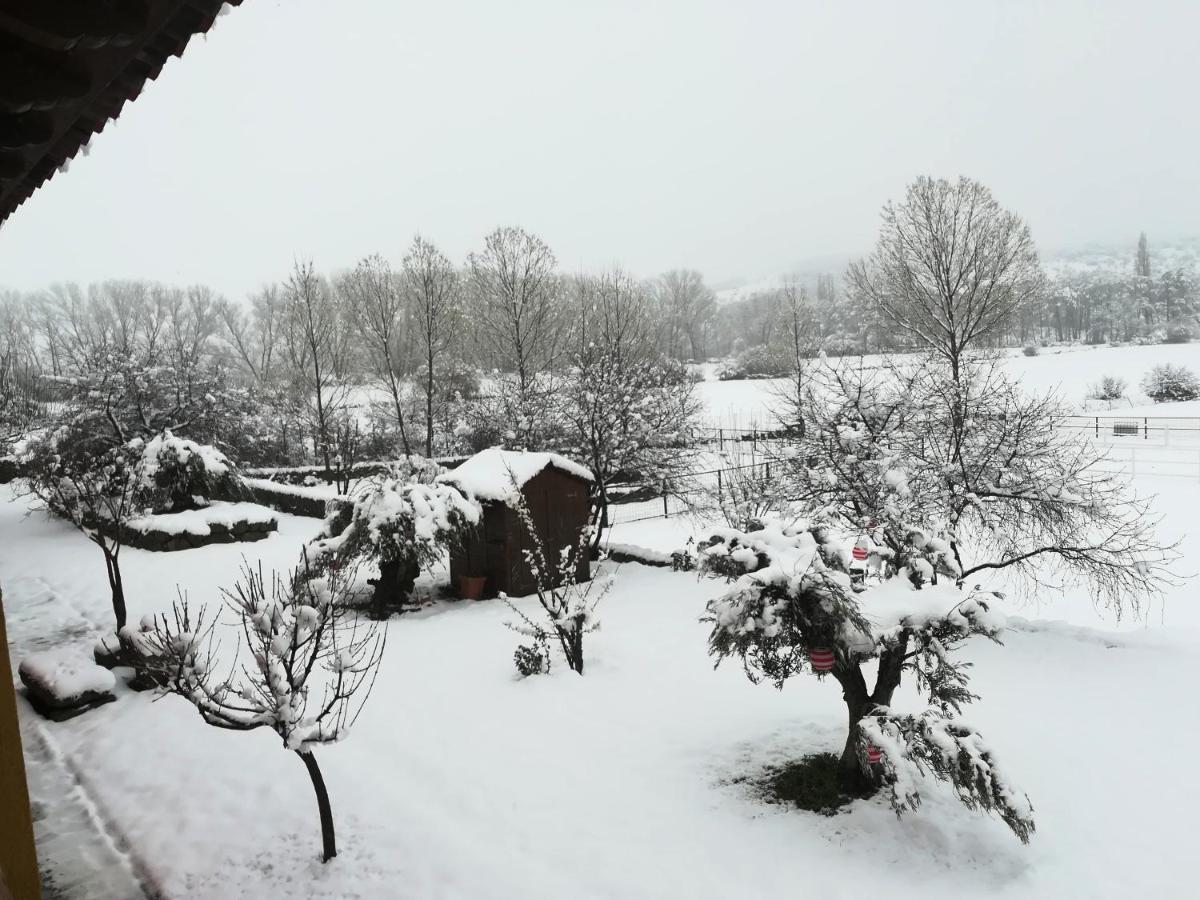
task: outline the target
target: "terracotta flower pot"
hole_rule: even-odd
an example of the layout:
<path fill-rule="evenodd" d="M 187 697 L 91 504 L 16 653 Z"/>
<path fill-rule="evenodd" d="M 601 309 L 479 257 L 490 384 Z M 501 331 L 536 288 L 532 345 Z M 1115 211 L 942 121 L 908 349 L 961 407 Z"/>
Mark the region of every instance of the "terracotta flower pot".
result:
<path fill-rule="evenodd" d="M 464 576 L 459 576 L 459 594 L 462 599 L 469 600 L 482 600 L 487 579 L 486 576 Z"/>

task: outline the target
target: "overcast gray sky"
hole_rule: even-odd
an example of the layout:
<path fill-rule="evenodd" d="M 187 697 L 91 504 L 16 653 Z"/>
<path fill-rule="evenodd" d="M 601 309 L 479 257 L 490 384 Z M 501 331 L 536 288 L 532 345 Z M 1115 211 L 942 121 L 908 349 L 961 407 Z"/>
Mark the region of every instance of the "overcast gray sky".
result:
<path fill-rule="evenodd" d="M 862 253 L 873 242 L 880 206 L 917 174 L 972 175 L 1029 220 L 1043 249 L 1087 243 L 1195 233 L 1200 186 L 1200 121 L 1194 107 L 1200 76 L 1200 3 L 1192 2 L 723 2 L 486 2 L 482 0 L 246 0 L 162 73 L 65 175 L 58 174 L 0 229 L 0 285 L 31 290 L 57 280 L 145 277 L 182 283 L 205 282 L 235 298 L 286 274 L 294 256 L 310 256 L 328 271 L 375 251 L 398 261 L 417 230 L 459 260 L 497 224 L 519 224 L 544 236 L 566 270 L 621 264 L 642 276 L 681 266 L 699 268 L 712 281 L 770 276 L 814 256 Z"/>

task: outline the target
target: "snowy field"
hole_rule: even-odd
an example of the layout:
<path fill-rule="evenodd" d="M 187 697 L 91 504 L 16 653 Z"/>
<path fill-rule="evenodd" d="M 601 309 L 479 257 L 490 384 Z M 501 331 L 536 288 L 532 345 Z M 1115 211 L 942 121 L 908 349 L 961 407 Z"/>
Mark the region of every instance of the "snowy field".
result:
<path fill-rule="evenodd" d="M 143 881 L 171 898 L 357 897 L 366 898 L 664 897 L 713 898 L 778 896 L 1063 897 L 1188 896 L 1199 784 L 1176 774 L 1200 739 L 1192 685 L 1200 670 L 1200 618 L 1194 584 L 1176 591 L 1164 605 L 1119 623 L 1098 615 L 1083 596 L 1041 597 L 1037 605 L 1015 606 L 1005 647 L 970 645 L 975 689 L 984 697 L 968 713 L 1035 804 L 1038 832 L 1023 848 L 1000 822 L 967 812 L 943 787 L 930 785 L 922 809 L 898 821 L 882 800 L 860 801 L 833 818 L 764 803 L 744 784 L 772 764 L 841 746 L 845 713 L 833 680 L 798 679 L 782 692 L 750 684 L 735 665 L 712 670 L 699 617 L 719 583 L 627 563 L 601 608 L 602 630 L 588 641 L 588 674 L 581 679 L 560 666 L 551 676 L 517 681 L 510 660 L 516 637 L 502 626 L 510 614 L 498 603 L 440 602 L 425 612 L 391 622 L 380 683 L 348 742 L 318 751 L 333 801 L 341 855 L 323 867 L 312 792 L 302 765 L 269 732 L 231 733 L 207 727 L 184 700 L 123 692 L 118 701 L 65 724 L 43 722 L 21 704 L 28 735 L 66 762 L 94 810 Z M 98 551 L 65 525 L 38 514 L 23 519 L 25 503 L 0 487 L 0 558 L 14 663 L 26 652 L 64 643 L 85 652 L 112 621 Z M 127 548 L 122 555 L 132 616 L 168 609 L 177 585 L 195 601 L 212 600 L 245 555 L 268 566 L 288 566 L 319 523 L 282 515 L 279 533 L 260 543 L 159 554 Z M 1200 542 L 1188 526 L 1200 499 L 1196 486 L 1146 478 L 1140 488 L 1161 491 L 1168 537 L 1183 537 L 1186 558 L 1200 558 Z M 613 539 L 671 550 L 703 528 L 675 518 L 621 527 Z M 67 870 L 74 864 L 62 846 L 42 865 Z M 909 685 L 898 705 L 919 708 Z"/>
<path fill-rule="evenodd" d="M 1008 351 L 1004 367 L 1030 390 L 1040 393 L 1055 391 L 1064 402 L 1073 406 L 1082 404 L 1090 386 L 1106 375 L 1120 376 L 1128 382 L 1130 401 L 1114 405 L 1111 414 L 1200 417 L 1200 400 L 1187 403 L 1153 404 L 1138 395 L 1138 384 L 1151 367 L 1164 363 L 1183 365 L 1200 373 L 1200 343 L 1189 344 L 1112 347 L 1082 347 L 1044 348 L 1038 356 L 1026 357 L 1018 351 Z M 776 393 L 787 385 L 780 379 L 717 381 L 710 371 L 710 379 L 698 385 L 710 425 L 722 427 L 770 426 L 777 423 L 773 410 L 777 406 Z M 866 356 L 860 359 L 865 366 L 878 365 L 879 357 Z M 842 364 L 858 364 L 859 358 L 846 357 Z"/>

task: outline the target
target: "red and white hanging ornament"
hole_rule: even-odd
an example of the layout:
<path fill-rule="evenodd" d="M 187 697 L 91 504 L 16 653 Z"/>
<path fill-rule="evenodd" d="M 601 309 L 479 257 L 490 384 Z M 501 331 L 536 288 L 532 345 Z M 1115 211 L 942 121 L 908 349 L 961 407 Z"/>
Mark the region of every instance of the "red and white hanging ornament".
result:
<path fill-rule="evenodd" d="M 810 650 L 810 662 L 812 669 L 816 672 L 826 672 L 831 671 L 834 666 L 835 660 L 835 654 L 833 649 L 827 648 L 814 648 Z"/>
<path fill-rule="evenodd" d="M 866 759 L 869 764 L 876 764 L 880 762 L 882 757 L 882 751 L 877 747 L 872 744 L 868 744 L 866 748 Z"/>

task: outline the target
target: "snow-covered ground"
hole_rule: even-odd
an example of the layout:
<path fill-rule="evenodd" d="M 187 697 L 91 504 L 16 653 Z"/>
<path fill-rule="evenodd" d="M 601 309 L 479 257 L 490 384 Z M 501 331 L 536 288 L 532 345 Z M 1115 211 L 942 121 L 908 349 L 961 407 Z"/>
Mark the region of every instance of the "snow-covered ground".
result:
<path fill-rule="evenodd" d="M 845 714 L 835 682 L 798 678 L 781 692 L 751 684 L 734 664 L 713 671 L 699 615 L 721 585 L 689 574 L 625 564 L 600 609 L 602 629 L 589 639 L 587 673 L 582 679 L 560 666 L 549 676 L 517 680 L 510 659 L 517 637 L 502 625 L 512 615 L 497 602 L 443 602 L 391 623 L 380 681 L 355 730 L 344 744 L 317 750 L 333 800 L 341 855 L 322 866 L 313 793 L 301 763 L 268 731 L 235 734 L 205 726 L 186 701 L 121 691 L 118 701 L 63 724 L 43 722 L 22 702 L 24 724 L 78 776 L 88 803 L 145 882 L 168 897 L 711 898 L 817 895 L 831 897 L 1182 897 L 1191 895 L 1195 810 L 1200 804 L 1200 784 L 1183 774 L 1200 736 L 1192 685 L 1200 671 L 1200 615 L 1192 583 L 1139 619 L 1103 620 L 1083 596 L 1058 596 L 1015 607 L 1005 647 L 979 642 L 967 650 L 980 700 L 968 713 L 1035 805 L 1038 831 L 1025 848 L 999 822 L 967 811 L 944 789 L 931 784 L 921 809 L 898 821 L 882 800 L 860 801 L 834 818 L 765 804 L 745 785 L 767 766 L 841 745 Z M 9 486 L 0 488 L 0 563 L 14 660 L 49 645 L 88 648 L 112 622 L 100 553 L 68 526 L 26 511 Z M 287 567 L 320 523 L 280 514 L 280 532 L 261 542 L 159 554 L 128 548 L 121 554 L 132 618 L 169 608 L 178 586 L 195 602 L 217 602 L 217 586 L 231 581 L 242 558 Z M 1200 557 L 1191 520 L 1200 504 L 1200 486 L 1144 477 L 1139 487 L 1159 491 L 1167 538 L 1181 537 L 1186 560 Z M 617 527 L 613 540 L 670 551 L 705 526 L 673 518 Z M 896 705 L 919 708 L 910 684 Z M 50 852 L 69 855 L 73 844 L 59 840 Z M 46 763 L 31 751 L 32 780 Z"/>
<path fill-rule="evenodd" d="M 1114 404 L 1110 414 L 1200 417 L 1200 401 L 1171 404 L 1152 404 L 1139 395 L 1139 382 L 1152 367 L 1164 363 L 1183 365 L 1200 374 L 1200 343 L 1115 347 L 1092 347 L 1080 346 L 1044 348 L 1038 356 L 1026 357 L 1018 351 L 1008 351 L 1005 368 L 1030 390 L 1040 393 L 1055 391 L 1064 402 L 1073 406 L 1082 404 L 1090 386 L 1106 375 L 1120 376 L 1128 382 L 1130 401 Z M 699 383 L 698 388 L 710 425 L 724 427 L 770 426 L 777 421 L 774 411 L 778 406 L 777 393 L 786 387 L 785 381 L 768 379 L 725 381 L 715 380 L 715 367 L 709 367 L 710 380 Z M 865 366 L 876 365 L 880 358 L 868 356 L 860 359 Z M 859 358 L 847 357 L 843 364 L 858 364 Z"/>

